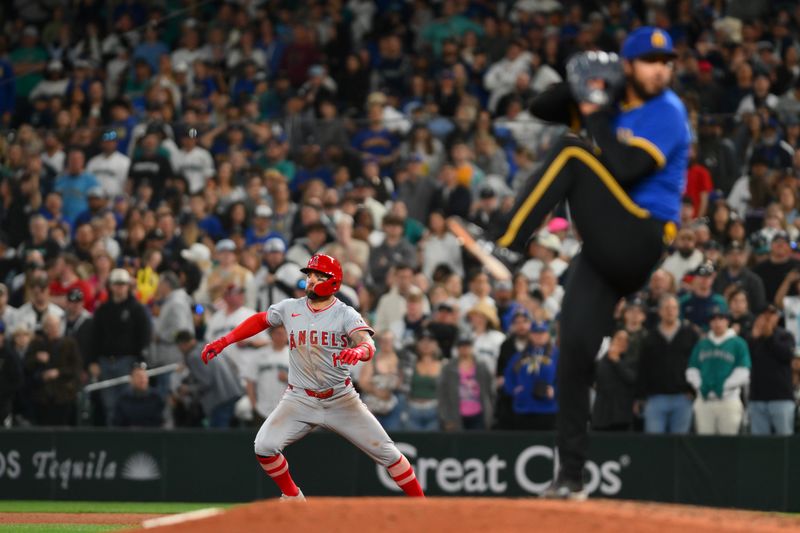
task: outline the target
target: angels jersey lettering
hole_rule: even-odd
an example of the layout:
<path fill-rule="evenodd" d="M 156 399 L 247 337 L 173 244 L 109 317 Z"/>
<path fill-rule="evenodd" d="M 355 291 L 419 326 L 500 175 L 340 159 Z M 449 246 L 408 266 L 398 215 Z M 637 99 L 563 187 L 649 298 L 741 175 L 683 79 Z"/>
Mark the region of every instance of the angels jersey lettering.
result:
<path fill-rule="evenodd" d="M 339 359 L 339 351 L 351 346 L 350 336 L 357 331 L 367 331 L 370 335 L 374 335 L 374 331 L 355 310 L 337 299 L 328 307 L 320 310 L 313 310 L 309 305 L 307 297 L 296 299 L 288 299 L 270 306 L 267 312 L 267 320 L 271 326 L 283 325 L 287 331 L 290 352 L 289 381 L 293 386 L 315 390 L 323 390 L 342 384 L 350 375 L 349 366 L 342 364 Z"/>

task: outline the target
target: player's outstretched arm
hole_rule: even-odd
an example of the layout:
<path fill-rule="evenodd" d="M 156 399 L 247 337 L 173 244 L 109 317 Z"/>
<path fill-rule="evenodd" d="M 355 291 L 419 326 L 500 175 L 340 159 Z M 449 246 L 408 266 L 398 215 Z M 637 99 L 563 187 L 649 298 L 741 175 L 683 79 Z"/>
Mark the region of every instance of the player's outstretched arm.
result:
<path fill-rule="evenodd" d="M 218 355 L 229 345 L 241 341 L 259 333 L 264 330 L 270 327 L 266 312 L 260 312 L 249 317 L 243 321 L 227 335 L 213 341 L 205 346 L 202 352 L 202 359 L 205 364 Z"/>
<path fill-rule="evenodd" d="M 371 336 L 366 330 L 355 331 L 350 337 L 355 346 L 352 348 L 348 348 L 340 352 L 340 361 L 345 364 L 353 365 L 361 361 L 367 361 L 371 359 L 375 352 L 375 346 Z"/>

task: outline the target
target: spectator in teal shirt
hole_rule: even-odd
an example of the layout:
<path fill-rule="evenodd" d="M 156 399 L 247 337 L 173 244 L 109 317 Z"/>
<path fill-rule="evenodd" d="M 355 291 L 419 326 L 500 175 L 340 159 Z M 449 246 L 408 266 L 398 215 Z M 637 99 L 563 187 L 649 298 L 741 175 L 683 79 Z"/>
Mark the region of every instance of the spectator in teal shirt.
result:
<path fill-rule="evenodd" d="M 482 26 L 461 14 L 456 12 L 457 6 L 453 0 L 445 0 L 442 5 L 442 16 L 438 19 L 425 26 L 422 31 L 422 38 L 430 44 L 436 57 L 440 57 L 443 42 L 448 39 L 460 37 L 468 31 L 473 31 L 478 37 L 482 36 L 484 32 Z"/>
<path fill-rule="evenodd" d="M 42 79 L 41 73 L 44 71 L 48 56 L 44 48 L 38 44 L 38 30 L 33 26 L 27 26 L 23 31 L 20 46 L 12 51 L 9 55 L 9 59 L 13 65 L 16 76 L 16 94 L 18 98 L 27 100 L 30 93 L 33 89 Z"/>
<path fill-rule="evenodd" d="M 85 154 L 80 150 L 74 149 L 69 152 L 65 172 L 56 179 L 55 186 L 55 191 L 61 193 L 63 200 L 63 217 L 73 225 L 76 217 L 88 208 L 87 196 L 90 189 L 101 186 L 95 175 L 85 172 Z"/>

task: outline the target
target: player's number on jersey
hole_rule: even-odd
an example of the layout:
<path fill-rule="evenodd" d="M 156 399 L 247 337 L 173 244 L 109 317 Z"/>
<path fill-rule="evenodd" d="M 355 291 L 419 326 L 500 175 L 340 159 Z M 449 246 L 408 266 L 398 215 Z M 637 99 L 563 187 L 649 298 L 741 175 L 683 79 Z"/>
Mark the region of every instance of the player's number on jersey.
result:
<path fill-rule="evenodd" d="M 340 351 L 336 353 L 332 354 L 332 363 L 334 368 L 343 366 L 340 355 Z"/>

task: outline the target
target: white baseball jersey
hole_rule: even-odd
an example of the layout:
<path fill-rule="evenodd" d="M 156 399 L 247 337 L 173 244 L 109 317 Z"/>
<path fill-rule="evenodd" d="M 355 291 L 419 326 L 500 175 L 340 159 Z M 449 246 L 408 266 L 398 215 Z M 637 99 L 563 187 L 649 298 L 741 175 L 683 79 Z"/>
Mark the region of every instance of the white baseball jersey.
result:
<path fill-rule="evenodd" d="M 106 194 L 112 198 L 123 193 L 130 166 L 130 159 L 122 153 L 116 151 L 108 156 L 102 153 L 89 160 L 86 168 L 87 172 L 94 174 L 97 178 Z"/>
<path fill-rule="evenodd" d="M 245 361 L 245 365 L 241 370 L 242 377 L 254 383 L 256 392 L 256 403 L 255 408 L 259 415 L 265 418 L 275 409 L 284 393 L 287 384 L 279 380 L 280 371 L 287 372 L 289 366 L 290 356 L 288 345 L 276 351 L 273 345 L 255 351 L 254 357 Z"/>
<path fill-rule="evenodd" d="M 175 172 L 184 176 L 188 182 L 190 194 L 194 194 L 203 190 L 206 186 L 207 180 L 215 174 L 215 167 L 213 158 L 208 151 L 203 148 L 198 146 L 188 152 L 181 150 L 176 154 L 172 165 Z"/>
<path fill-rule="evenodd" d="M 322 310 L 315 310 L 310 307 L 307 297 L 296 299 L 288 299 L 268 307 L 267 319 L 270 326 L 283 325 L 288 333 L 290 351 L 289 382 L 292 386 L 315 390 L 323 390 L 342 385 L 350 375 L 350 368 L 339 361 L 339 352 L 350 346 L 349 336 L 358 331 L 368 331 L 371 335 L 375 332 L 354 309 L 335 298 L 332 304 Z"/>

